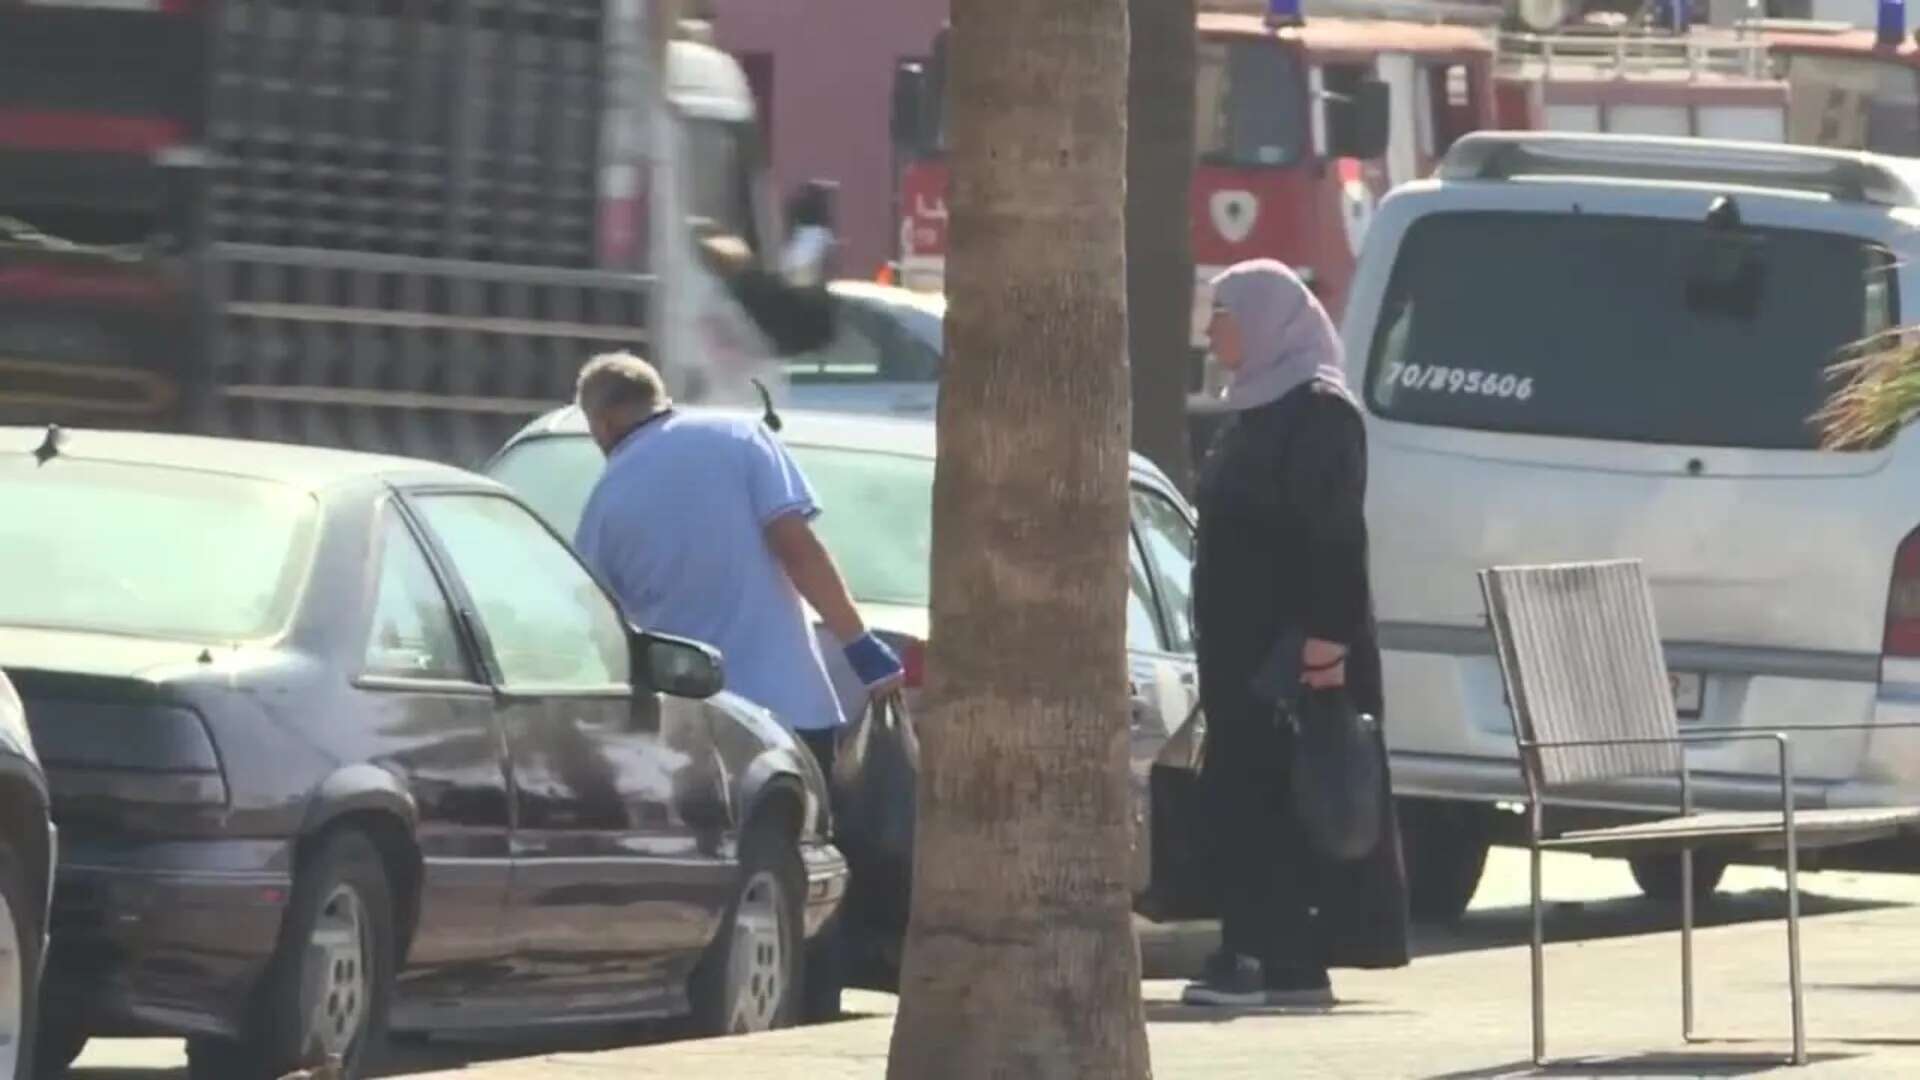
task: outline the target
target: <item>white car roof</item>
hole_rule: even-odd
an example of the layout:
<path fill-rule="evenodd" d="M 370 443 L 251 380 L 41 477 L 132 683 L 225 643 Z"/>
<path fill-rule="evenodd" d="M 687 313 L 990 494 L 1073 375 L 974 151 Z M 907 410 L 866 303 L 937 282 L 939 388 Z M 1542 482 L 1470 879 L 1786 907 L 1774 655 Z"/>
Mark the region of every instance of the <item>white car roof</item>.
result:
<path fill-rule="evenodd" d="M 828 284 L 829 291 L 836 295 L 910 308 L 936 318 L 944 318 L 947 306 L 944 294 L 919 291 L 857 279 L 839 279 Z"/>
<path fill-rule="evenodd" d="M 934 459 L 937 449 L 934 423 L 930 420 L 805 410 L 780 410 L 781 439 L 795 445 L 890 453 L 926 459 Z M 507 445 L 542 435 L 586 435 L 585 419 L 577 406 L 570 405 L 544 416 L 527 427 Z M 1169 491 L 1178 491 L 1161 469 L 1149 459 L 1137 453 L 1131 453 L 1131 468 L 1136 477 L 1145 477 Z M 694 414 L 729 416 L 757 420 L 762 416 L 758 410 L 696 407 L 683 407 Z"/>
<path fill-rule="evenodd" d="M 1835 202 L 1897 208 L 1920 206 L 1920 162 L 1890 156 L 1809 146 L 1702 139 L 1553 132 L 1476 132 L 1459 139 L 1449 150 L 1434 175 L 1441 184 L 1540 181 L 1730 186 L 1799 195 L 1823 195 Z"/>

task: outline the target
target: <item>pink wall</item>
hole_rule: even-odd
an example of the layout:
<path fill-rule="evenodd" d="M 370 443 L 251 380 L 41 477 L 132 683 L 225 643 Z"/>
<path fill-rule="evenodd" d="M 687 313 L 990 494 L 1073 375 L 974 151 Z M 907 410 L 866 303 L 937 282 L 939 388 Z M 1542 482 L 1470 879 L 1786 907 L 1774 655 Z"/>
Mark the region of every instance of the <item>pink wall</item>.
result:
<path fill-rule="evenodd" d="M 898 225 L 892 209 L 890 94 L 897 59 L 925 55 L 947 15 L 947 0 L 713 0 L 718 45 L 734 54 L 772 54 L 772 149 L 778 195 L 782 201 L 799 182 L 819 176 L 840 182 L 839 220 L 843 244 L 841 271 L 845 276 L 868 277 L 895 252 Z"/>

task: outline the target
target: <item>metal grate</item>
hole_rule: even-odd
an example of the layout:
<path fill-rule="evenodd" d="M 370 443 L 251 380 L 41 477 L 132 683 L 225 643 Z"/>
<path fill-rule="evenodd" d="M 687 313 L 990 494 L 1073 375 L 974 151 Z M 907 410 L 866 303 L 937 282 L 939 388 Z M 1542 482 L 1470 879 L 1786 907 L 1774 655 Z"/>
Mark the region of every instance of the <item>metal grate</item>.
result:
<path fill-rule="evenodd" d="M 221 327 L 209 422 L 215 433 L 424 457 L 470 467 L 480 464 L 529 419 L 571 399 L 580 364 L 597 352 L 644 348 L 648 279 L 634 275 L 323 251 L 223 245 L 215 249 L 209 267 Z"/>
<path fill-rule="evenodd" d="M 1678 725 L 1651 598 L 1640 562 L 1622 561 L 1554 566 L 1499 568 L 1482 572 L 1481 579 L 1517 731 L 1523 741 L 1540 743 L 1677 738 Z M 1682 751 L 1676 744 L 1523 749 L 1522 758 L 1544 787 L 1640 776 L 1671 775 L 1682 768 Z"/>
<path fill-rule="evenodd" d="M 599 0 L 231 0 L 221 6 L 210 143 L 220 164 L 209 191 L 213 235 L 226 241 L 569 267 L 593 266 L 601 132 L 603 11 Z"/>

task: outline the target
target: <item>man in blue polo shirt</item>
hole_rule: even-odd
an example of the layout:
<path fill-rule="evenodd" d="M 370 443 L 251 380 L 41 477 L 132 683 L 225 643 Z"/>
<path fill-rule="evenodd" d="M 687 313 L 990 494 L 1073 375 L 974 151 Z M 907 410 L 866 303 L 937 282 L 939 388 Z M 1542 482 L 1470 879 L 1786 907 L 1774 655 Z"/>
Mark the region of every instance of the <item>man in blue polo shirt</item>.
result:
<path fill-rule="evenodd" d="M 848 663 L 871 693 L 897 686 L 903 671 L 895 654 L 867 629 L 837 568 L 810 525 L 821 510 L 803 473 L 770 431 L 753 420 L 675 412 L 656 369 L 629 353 L 596 356 L 579 374 L 576 400 L 609 463 L 586 505 L 575 542 L 584 559 L 618 595 L 630 619 L 648 629 L 702 641 L 722 650 L 730 689 L 766 708 L 807 743 L 825 769 L 832 770 L 835 731 L 844 720 L 807 614 L 808 604 L 843 647 Z"/>

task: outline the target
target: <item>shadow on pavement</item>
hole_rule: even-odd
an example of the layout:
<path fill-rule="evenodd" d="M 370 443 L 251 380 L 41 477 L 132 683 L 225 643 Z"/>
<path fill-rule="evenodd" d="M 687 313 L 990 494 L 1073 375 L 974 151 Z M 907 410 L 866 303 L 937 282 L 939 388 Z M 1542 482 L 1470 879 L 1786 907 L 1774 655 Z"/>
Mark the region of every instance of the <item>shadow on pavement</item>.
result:
<path fill-rule="evenodd" d="M 1598 940 L 1679 930 L 1679 908 L 1637 896 L 1592 902 L 1549 903 L 1545 914 L 1548 943 Z M 1418 956 L 1433 956 L 1522 945 L 1531 939 L 1531 914 L 1526 906 L 1474 910 L 1452 925 L 1416 925 L 1415 946 Z M 1710 896 L 1697 904 L 1696 927 L 1702 929 L 1747 923 L 1785 920 L 1786 906 L 1785 890 L 1761 889 Z M 1882 909 L 1902 905 L 1889 901 L 1833 898 L 1802 891 L 1802 915 L 1809 917 Z"/>
<path fill-rule="evenodd" d="M 1381 1007 L 1364 1001 L 1343 1002 L 1333 1007 L 1247 1008 L 1195 1007 L 1169 1002 L 1147 1002 L 1145 1008 L 1147 1022 L 1158 1024 L 1225 1024 L 1245 1019 L 1322 1019 L 1330 1017 L 1405 1017 L 1419 1015 L 1411 1010 Z"/>
<path fill-rule="evenodd" d="M 426 1073 L 458 1070 L 495 1061 L 555 1055 L 581 1054 L 666 1043 L 687 1038 L 684 1026 L 669 1021 L 642 1024 L 546 1031 L 491 1037 L 483 1035 L 435 1037 L 429 1040 L 412 1040 L 389 1048 L 387 1059 L 375 1075 L 381 1077 L 403 1077 Z M 871 1018 L 879 1014 L 849 1012 L 833 1023 L 844 1023 Z"/>
<path fill-rule="evenodd" d="M 1505 1080 L 1522 1078 L 1547 1077 L 1563 1080 L 1590 1077 L 1631 1077 L 1635 1080 L 1659 1080 L 1708 1077 L 1735 1077 L 1765 1074 L 1784 1067 L 1780 1054 L 1723 1054 L 1651 1053 L 1625 1056 L 1587 1057 L 1552 1060 L 1546 1068 L 1536 1068 L 1529 1062 L 1516 1062 L 1494 1067 L 1429 1075 L 1425 1080 Z M 1817 1064 L 1846 1060 L 1857 1055 L 1810 1053 L 1810 1063 Z"/>
<path fill-rule="evenodd" d="M 1920 993 L 1920 983 L 1908 982 L 1871 982 L 1867 983 L 1827 982 L 1809 982 L 1806 987 L 1810 991 L 1843 991 L 1861 993 L 1913 994 Z"/>
<path fill-rule="evenodd" d="M 678 1031 L 667 1023 L 569 1031 L 546 1030 L 518 1036 L 441 1038 L 392 1047 L 381 1076 L 404 1077 L 520 1057 L 576 1053 L 673 1041 Z M 1548 941 L 1559 943 L 1678 931 L 1678 909 L 1637 896 L 1554 904 L 1547 911 Z M 1420 925 L 1415 928 L 1416 955 L 1428 957 L 1524 945 L 1530 934 L 1530 911 L 1521 905 L 1475 909 L 1451 926 Z M 1193 976 L 1218 940 L 1214 924 L 1160 925 L 1142 933 L 1143 959 L 1149 978 L 1175 979 Z M 1777 889 L 1755 889 L 1714 895 L 1699 904 L 1700 928 L 1784 919 L 1785 893 Z M 1195 1009 L 1164 1002 L 1147 1004 L 1150 1021 L 1165 1023 L 1222 1023 L 1246 1016 L 1320 1016 L 1324 1010 L 1234 1010 Z M 78 1080 L 177 1080 L 183 1069 L 114 1065 L 77 1068 L 71 1075 Z M 1803 913 L 1810 917 L 1901 906 L 1897 902 L 1838 898 L 1803 891 Z M 1920 982 L 1808 987 L 1812 990 L 1835 989 L 1890 993 L 1920 993 Z M 1513 1067 L 1457 1075 L 1457 1079 L 1535 1075 L 1530 1069 Z M 1594 1067 L 1601 1075 L 1660 1075 L 1630 1072 L 1651 1066 L 1644 1059 L 1611 1068 Z M 1355 1001 L 1334 1009 L 1335 1015 L 1367 1015 L 1368 1003 Z M 1902 1045 L 1892 1040 L 1822 1039 L 1829 1044 Z M 1743 1075 L 1693 1072 L 1673 1075 Z M 865 1014 L 850 1014 L 847 1019 L 865 1019 Z"/>
<path fill-rule="evenodd" d="M 623 1025 L 585 1027 L 577 1029 L 548 1029 L 502 1036 L 472 1035 L 438 1036 L 430 1039 L 404 1038 L 393 1041 L 373 1077 L 394 1078 L 457 1070 L 498 1061 L 557 1055 L 580 1054 L 667 1043 L 685 1037 L 684 1028 L 669 1021 Z M 72 1070 L 69 1080 L 184 1080 L 186 1073 L 183 1068 L 107 1066 L 82 1067 Z M 867 1012 L 848 1012 L 835 1024 L 868 1019 L 880 1014 Z"/>
<path fill-rule="evenodd" d="M 1636 896 L 1592 901 L 1548 904 L 1546 924 L 1548 943 L 1586 941 L 1679 931 L 1678 907 Z M 1416 957 L 1431 957 L 1525 945 L 1531 936 L 1531 915 L 1525 905 L 1475 909 L 1453 924 L 1418 924 L 1413 928 Z M 1182 979 L 1196 976 L 1207 955 L 1218 946 L 1217 925 L 1210 923 L 1143 924 L 1141 934 L 1143 967 L 1149 979 Z M 1696 927 L 1704 928 L 1784 920 L 1787 899 L 1782 889 L 1756 889 L 1714 895 L 1699 902 Z M 1832 897 L 1802 891 L 1802 911 L 1807 918 L 1899 906 L 1896 902 Z"/>

